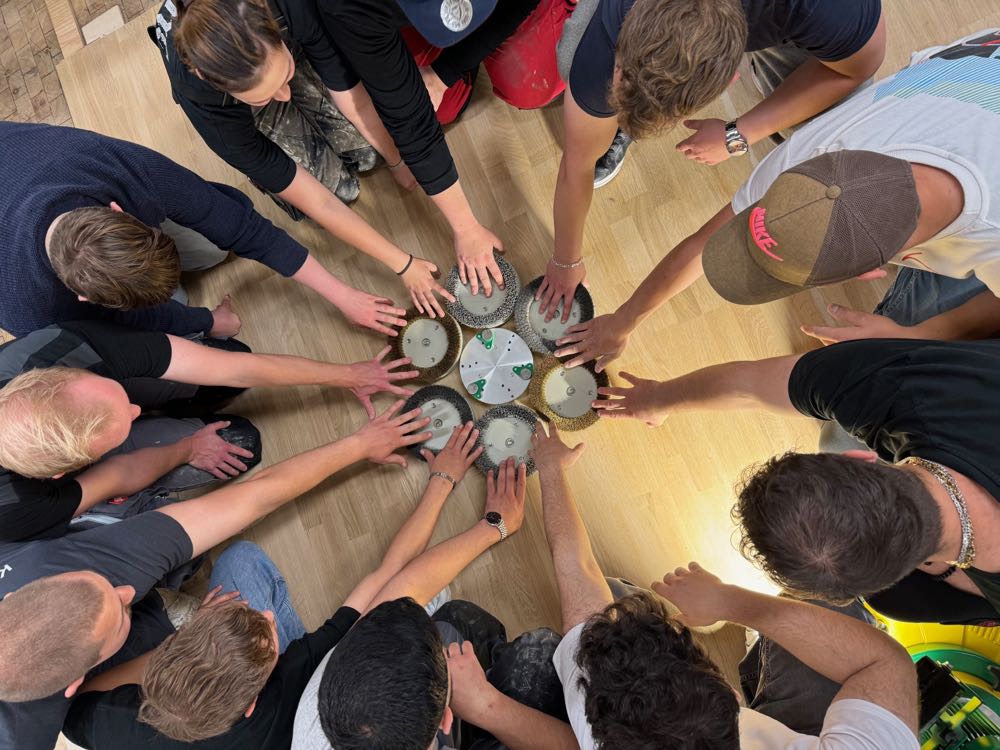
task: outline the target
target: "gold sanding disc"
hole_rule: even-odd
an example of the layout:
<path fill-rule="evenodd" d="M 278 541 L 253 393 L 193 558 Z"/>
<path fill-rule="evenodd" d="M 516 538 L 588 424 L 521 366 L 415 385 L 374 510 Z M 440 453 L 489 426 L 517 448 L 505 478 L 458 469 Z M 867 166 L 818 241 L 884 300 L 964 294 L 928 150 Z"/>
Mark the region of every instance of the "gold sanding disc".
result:
<path fill-rule="evenodd" d="M 457 321 L 449 315 L 442 317 L 432 318 L 411 308 L 407 313 L 407 324 L 399 332 L 397 336 L 388 337 L 395 358 L 410 357 L 413 368 L 419 371 L 418 382 L 433 382 L 441 379 L 455 367 L 460 357 L 463 341 L 461 328 Z"/>
<path fill-rule="evenodd" d="M 597 373 L 591 364 L 570 368 L 554 357 L 547 357 L 538 366 L 529 387 L 528 403 L 549 419 L 560 429 L 569 431 L 582 430 L 598 421 L 598 414 L 590 405 L 598 396 L 597 389 L 609 385 L 607 373 Z"/>

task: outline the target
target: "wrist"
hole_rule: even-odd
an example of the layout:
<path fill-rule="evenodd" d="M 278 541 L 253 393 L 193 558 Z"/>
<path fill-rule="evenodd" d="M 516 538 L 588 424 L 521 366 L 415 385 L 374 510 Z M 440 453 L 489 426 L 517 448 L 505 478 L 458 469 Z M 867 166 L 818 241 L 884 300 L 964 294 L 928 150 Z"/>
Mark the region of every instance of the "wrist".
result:
<path fill-rule="evenodd" d="M 496 734 L 495 708 L 498 701 L 502 699 L 503 694 L 489 682 L 484 680 L 484 684 L 477 689 L 475 696 L 466 696 L 464 712 L 460 718 L 479 727 L 492 734 Z"/>
<path fill-rule="evenodd" d="M 439 489 L 443 489 L 450 493 L 457 485 L 458 480 L 449 472 L 438 470 L 434 470 L 432 466 L 432 471 L 428 480 L 428 485 Z"/>
<path fill-rule="evenodd" d="M 176 443 L 178 454 L 178 458 L 175 467 L 190 463 L 195 458 L 195 445 L 193 436 L 187 436 Z"/>
<path fill-rule="evenodd" d="M 499 528 L 488 523 L 485 518 L 481 518 L 476 527 L 486 543 L 488 547 L 497 544 L 502 541 L 502 534 Z M 508 528 L 508 536 L 512 533 Z"/>

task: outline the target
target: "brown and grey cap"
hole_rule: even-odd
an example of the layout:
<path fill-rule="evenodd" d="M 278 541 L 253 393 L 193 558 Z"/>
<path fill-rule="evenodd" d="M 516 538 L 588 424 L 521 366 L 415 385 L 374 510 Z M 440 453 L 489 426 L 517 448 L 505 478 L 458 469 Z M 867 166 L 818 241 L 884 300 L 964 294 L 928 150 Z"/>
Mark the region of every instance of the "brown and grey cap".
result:
<path fill-rule="evenodd" d="M 884 265 L 902 249 L 916 228 L 920 207 L 910 162 L 874 152 L 845 150 L 824 154 L 788 169 L 777 178 L 762 199 L 736 216 L 709 239 L 703 254 L 704 273 L 716 292 L 729 301 L 739 304 L 758 304 L 789 296 L 807 288 L 845 281 Z"/>

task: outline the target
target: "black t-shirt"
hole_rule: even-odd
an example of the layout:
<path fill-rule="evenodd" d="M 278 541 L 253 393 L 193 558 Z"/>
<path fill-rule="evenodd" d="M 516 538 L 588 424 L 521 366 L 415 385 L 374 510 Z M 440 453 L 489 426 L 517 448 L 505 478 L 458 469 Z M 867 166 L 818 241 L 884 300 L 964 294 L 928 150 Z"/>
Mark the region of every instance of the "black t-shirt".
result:
<path fill-rule="evenodd" d="M 146 377 L 157 378 L 163 375 L 171 362 L 171 348 L 167 334 L 141 331 L 102 321 L 81 321 L 50 326 L 0 346 L 0 388 L 16 376 L 31 369 L 60 366 L 84 369 L 122 383 L 127 389 L 129 379 Z M 27 478 L 0 467 L 0 543 L 58 536 L 64 534 L 82 499 L 82 490 L 74 475 L 45 480 Z"/>
<path fill-rule="evenodd" d="M 90 570 L 105 576 L 114 586 L 131 585 L 136 589 L 135 601 L 151 599 L 133 608 L 132 628 L 123 650 L 102 667 L 134 657 L 156 646 L 170 631 L 162 613 L 162 605 L 152 588 L 169 573 L 191 559 L 193 551 L 190 538 L 182 526 L 172 518 L 158 511 L 151 511 L 117 523 L 68 534 L 59 538 L 20 543 L 0 543 L 0 598 L 39 578 L 73 571 Z M 70 704 L 61 692 L 44 699 L 22 703 L 0 702 L 0 748 L 16 748 L 20 750 L 52 750 Z"/>
<path fill-rule="evenodd" d="M 801 48 L 821 60 L 830 62 L 844 59 L 858 52 L 874 33 L 881 15 L 881 0 L 742 0 L 748 24 L 747 52 L 788 44 Z M 610 117 L 615 114 L 608 104 L 608 94 L 612 81 L 617 40 L 625 16 L 636 0 L 602 0 L 581 39 L 572 63 L 569 85 L 575 101 L 586 112 L 595 117 Z"/>
<path fill-rule="evenodd" d="M 167 0 L 160 9 L 151 33 L 158 45 L 171 83 L 174 98 L 208 146 L 222 159 L 265 189 L 277 193 L 286 189 L 294 178 L 296 163 L 275 143 L 257 129 L 252 108 L 195 76 L 179 58 L 173 43 L 173 27 L 177 19 L 176 0 Z M 290 48 L 299 48 L 327 87 L 335 91 L 346 91 L 358 84 L 358 78 L 339 53 L 320 22 L 315 0 L 269 0 L 269 5 Z"/>
<path fill-rule="evenodd" d="M 804 414 L 826 420 L 833 420 L 877 452 L 882 459 L 895 464 L 911 455 L 930 460 L 965 474 L 1000 503 L 1000 341 L 950 342 L 902 340 L 868 340 L 835 344 L 803 355 L 791 373 L 788 390 L 793 405 Z M 1000 614 L 1000 574 L 969 569 L 968 573 Z"/>
<path fill-rule="evenodd" d="M 151 750 L 170 750 L 190 747 L 202 750 L 287 750 L 291 744 L 294 717 L 303 691 L 321 661 L 334 648 L 361 616 L 354 609 L 342 607 L 316 631 L 292 642 L 278 660 L 275 669 L 258 697 L 255 709 L 249 718 L 241 718 L 231 730 L 215 738 L 189 744 L 176 741 L 161 735 L 148 725 L 138 722 L 137 715 L 141 703 L 139 685 L 126 685 L 108 692 L 84 694 L 73 702 L 64 727 L 64 732 L 71 741 L 91 750 L 117 750 L 121 748 L 147 748 Z"/>

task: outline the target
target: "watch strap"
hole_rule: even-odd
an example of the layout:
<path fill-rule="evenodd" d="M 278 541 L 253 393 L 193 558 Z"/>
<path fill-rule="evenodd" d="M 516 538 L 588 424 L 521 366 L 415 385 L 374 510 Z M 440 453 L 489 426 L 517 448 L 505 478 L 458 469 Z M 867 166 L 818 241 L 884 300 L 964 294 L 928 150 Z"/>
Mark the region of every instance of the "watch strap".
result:
<path fill-rule="evenodd" d="M 504 521 L 502 518 L 496 523 L 491 522 L 484 514 L 483 520 L 489 525 L 498 530 L 501 536 L 500 541 L 504 541 L 508 536 L 508 531 Z"/>

